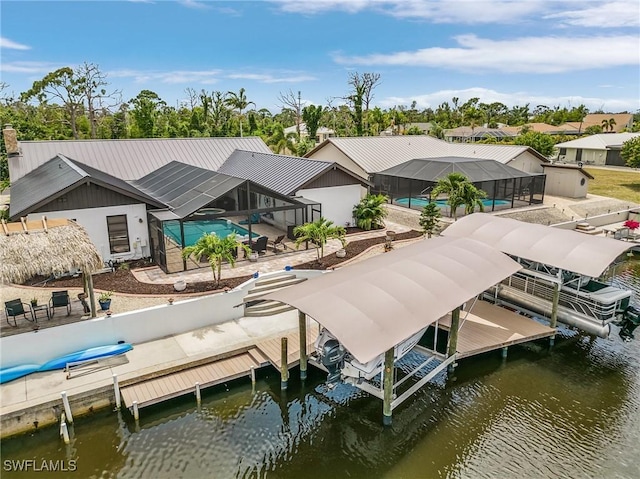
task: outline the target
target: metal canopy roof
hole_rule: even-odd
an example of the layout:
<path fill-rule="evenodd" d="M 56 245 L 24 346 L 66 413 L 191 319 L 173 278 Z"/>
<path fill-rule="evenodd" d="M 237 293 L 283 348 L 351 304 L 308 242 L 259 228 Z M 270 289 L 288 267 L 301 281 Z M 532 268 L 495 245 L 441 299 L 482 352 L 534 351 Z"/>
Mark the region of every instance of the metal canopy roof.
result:
<path fill-rule="evenodd" d="M 267 295 L 263 299 L 277 300 L 290 305 L 307 314 L 329 330 L 359 362 L 368 362 L 434 322 L 449 312 L 520 269 L 519 264 L 490 246 L 465 238 L 450 238 L 438 237 L 409 245 Z"/>
<path fill-rule="evenodd" d="M 383 175 L 429 181 L 436 181 L 454 172 L 462 173 L 473 183 L 478 182 L 536 176 L 536 175 L 524 172 L 494 160 L 459 157 L 442 157 L 434 158 L 414 159 L 385 170 L 378 174 Z"/>
<path fill-rule="evenodd" d="M 527 223 L 512 219 L 499 217 L 482 213 L 474 213 L 460 219 L 447 228 L 442 234 L 447 237 L 465 237 L 480 241 L 505 253 L 592 277 L 599 277 L 612 262 L 621 254 L 631 248 L 634 244 L 607 238 L 595 237 L 583 233 L 536 224 Z"/>

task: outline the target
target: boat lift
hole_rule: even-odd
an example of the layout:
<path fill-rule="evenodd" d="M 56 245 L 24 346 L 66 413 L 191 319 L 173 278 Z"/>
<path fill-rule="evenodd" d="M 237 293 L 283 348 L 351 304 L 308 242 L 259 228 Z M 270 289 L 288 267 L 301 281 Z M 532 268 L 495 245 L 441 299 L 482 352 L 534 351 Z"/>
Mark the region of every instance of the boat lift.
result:
<path fill-rule="evenodd" d="M 439 237 L 415 243 L 320 276 L 282 290 L 269 293 L 263 299 L 279 301 L 297 308 L 301 317 L 310 316 L 335 337 L 338 351 L 340 347 L 350 355 L 344 358 L 364 365 L 373 361 L 382 365 L 381 386 L 376 387 L 356 377 L 347 381 L 383 400 L 383 424 L 391 425 L 392 410 L 446 368 L 452 369 L 455 364 L 457 335 L 461 306 L 520 269 L 521 265 L 492 247 L 470 239 Z M 396 360 L 396 348 L 420 331 L 435 324 L 448 313 L 452 313 L 453 321 L 446 358 L 433 353 L 407 376 L 394 383 Z M 409 379 L 432 365 L 439 361 L 436 367 L 398 396 L 393 393 Z M 301 374 L 306 374 L 306 352 L 301 348 Z M 332 361 L 324 361 L 312 358 L 313 363 L 332 367 Z"/>

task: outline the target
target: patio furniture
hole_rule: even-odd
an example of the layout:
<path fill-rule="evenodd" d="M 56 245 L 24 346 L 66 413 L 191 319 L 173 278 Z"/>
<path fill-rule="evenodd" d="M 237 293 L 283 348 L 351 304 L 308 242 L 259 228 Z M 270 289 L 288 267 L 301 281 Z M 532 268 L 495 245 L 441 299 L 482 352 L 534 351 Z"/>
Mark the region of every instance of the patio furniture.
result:
<path fill-rule="evenodd" d="M 270 242 L 272 247 L 273 247 L 273 252 L 276 253 L 278 252 L 278 247 L 282 247 L 283 252 L 284 251 L 288 248 L 284 242 L 286 235 L 285 236 L 284 234 L 279 236 L 274 240 Z"/>
<path fill-rule="evenodd" d="M 34 319 L 33 313 L 28 304 L 21 301 L 21 299 L 17 299 L 9 301 L 5 302 L 5 313 L 7 322 L 10 326 L 11 324 L 8 318 L 13 317 L 14 321 L 14 325 L 12 325 L 17 327 L 16 316 L 22 316 L 29 321 L 33 321 Z M 30 314 L 32 319 L 28 319 L 30 318 L 26 314 Z"/>
<path fill-rule="evenodd" d="M 55 308 L 66 307 L 67 311 L 67 316 L 69 316 L 71 312 L 71 306 L 69 294 L 67 290 L 62 291 L 56 291 L 52 292 L 52 296 L 49 302 L 49 307 L 52 309 L 50 314 L 52 317 L 55 313 Z"/>
<path fill-rule="evenodd" d="M 32 314 L 34 320 L 37 324 L 37 315 L 39 311 L 44 311 L 48 320 L 50 320 L 50 310 L 47 304 L 42 304 L 40 305 L 33 305 L 31 306 Z"/>
<path fill-rule="evenodd" d="M 268 237 L 266 236 L 260 236 L 258 239 L 251 243 L 251 251 L 262 255 L 266 253 Z"/>

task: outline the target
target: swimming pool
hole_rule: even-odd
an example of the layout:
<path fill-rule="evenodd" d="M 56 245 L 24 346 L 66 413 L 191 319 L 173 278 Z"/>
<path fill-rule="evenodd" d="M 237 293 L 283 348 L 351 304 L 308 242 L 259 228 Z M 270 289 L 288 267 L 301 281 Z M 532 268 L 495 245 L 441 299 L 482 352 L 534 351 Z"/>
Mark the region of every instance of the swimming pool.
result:
<path fill-rule="evenodd" d="M 421 208 L 425 206 L 429 203 L 428 199 L 417 197 L 410 198 L 408 197 L 401 198 L 397 198 L 392 201 L 397 204 L 403 206 L 409 206 L 409 200 L 411 200 L 411 207 L 419 207 Z M 495 199 L 495 205 L 498 206 L 510 205 L 512 203 L 507 200 L 503 200 Z M 440 199 L 435 201 L 439 208 L 448 207 L 447 200 Z M 483 199 L 482 201 L 484 208 L 491 208 L 493 204 L 493 200 L 489 199 Z"/>
<path fill-rule="evenodd" d="M 196 243 L 199 238 L 205 233 L 214 233 L 220 237 L 225 237 L 235 232 L 238 240 L 249 239 L 249 231 L 241 226 L 234 223 L 229 220 L 221 219 L 213 219 L 211 220 L 204 220 L 184 222 L 184 230 L 185 246 L 190 246 Z M 176 243 L 180 244 L 180 225 L 178 221 L 164 223 L 164 234 L 173 239 Z M 252 231 L 252 238 L 258 238 L 260 235 Z"/>

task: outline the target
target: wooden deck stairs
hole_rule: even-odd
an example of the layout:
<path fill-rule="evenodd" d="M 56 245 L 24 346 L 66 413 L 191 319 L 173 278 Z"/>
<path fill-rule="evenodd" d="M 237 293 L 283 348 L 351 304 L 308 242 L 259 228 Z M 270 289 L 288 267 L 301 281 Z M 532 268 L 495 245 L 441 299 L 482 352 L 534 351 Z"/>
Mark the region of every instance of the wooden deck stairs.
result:
<path fill-rule="evenodd" d="M 302 282 L 307 278 L 300 278 L 293 274 L 280 274 L 282 275 L 272 276 L 256 281 L 253 288 L 249 290 L 243 300 L 245 311 L 244 315 L 248 317 L 269 316 L 278 314 L 295 309 L 294 307 L 277 301 L 271 301 L 260 299 L 264 296 L 268 294 Z"/>

